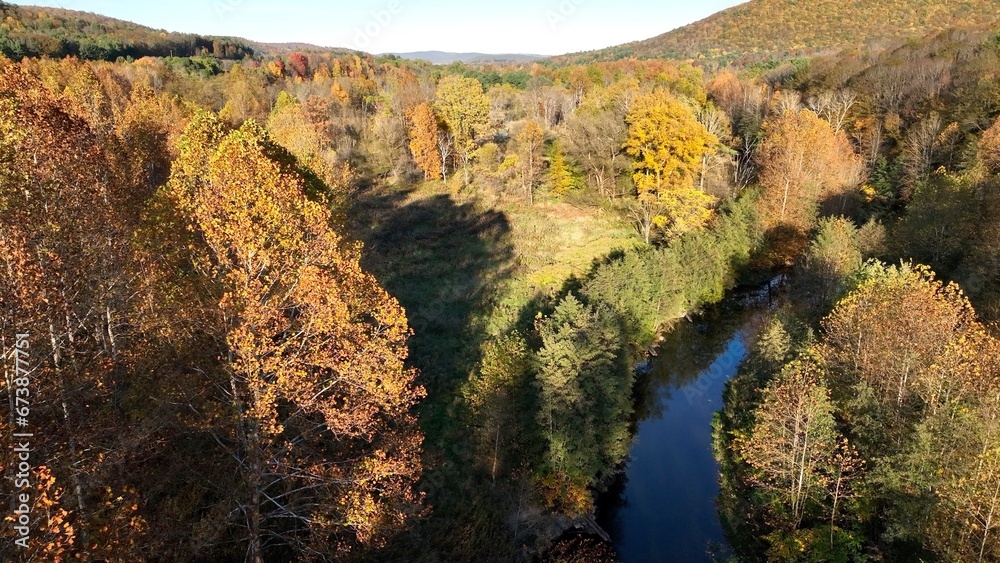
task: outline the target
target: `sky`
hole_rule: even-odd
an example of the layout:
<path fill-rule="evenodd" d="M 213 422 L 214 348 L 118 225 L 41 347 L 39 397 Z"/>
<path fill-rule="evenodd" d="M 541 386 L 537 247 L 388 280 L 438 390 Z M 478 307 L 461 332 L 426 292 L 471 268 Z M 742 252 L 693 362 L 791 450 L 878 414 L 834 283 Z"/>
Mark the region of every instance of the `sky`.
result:
<path fill-rule="evenodd" d="M 55 7 L 92 12 L 134 22 L 154 28 L 198 34 L 236 36 L 261 42 L 297 42 L 359 50 L 371 53 L 404 52 L 436 50 L 453 52 L 520 53 L 551 55 L 596 49 L 649 38 L 708 16 L 744 0 L 352 0 L 39 0 L 17 1 L 13 3 Z"/>

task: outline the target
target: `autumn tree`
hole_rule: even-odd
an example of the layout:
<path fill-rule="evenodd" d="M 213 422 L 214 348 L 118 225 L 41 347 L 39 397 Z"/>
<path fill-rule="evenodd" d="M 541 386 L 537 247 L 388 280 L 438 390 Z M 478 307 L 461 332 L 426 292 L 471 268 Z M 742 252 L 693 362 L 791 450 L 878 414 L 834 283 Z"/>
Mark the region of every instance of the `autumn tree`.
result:
<path fill-rule="evenodd" d="M 823 321 L 825 336 L 821 353 L 829 365 L 831 375 L 846 394 L 859 395 L 859 385 L 869 389 L 880 407 L 885 426 L 879 430 L 879 439 L 902 440 L 902 434 L 918 415 L 921 404 L 918 392 L 921 375 L 927 372 L 952 340 L 977 325 L 974 312 L 958 286 L 937 281 L 928 268 L 906 265 L 891 268 L 873 262 L 865 266 L 858 284 Z"/>
<path fill-rule="evenodd" d="M 98 484 L 125 479 L 120 469 L 136 459 L 138 430 L 123 409 L 105 408 L 133 377 L 129 352 L 132 333 L 127 319 L 133 315 L 136 271 L 128 244 L 136 212 L 132 188 L 115 175 L 102 143 L 69 99 L 54 96 L 16 64 L 0 68 L 0 266 L 0 326 L 7 347 L 14 334 L 28 334 L 31 351 L 31 421 L 46 431 L 33 441 L 32 462 L 49 470 L 33 474 L 40 492 L 64 524 L 52 525 L 53 542 L 61 542 L 64 556 L 103 557 L 124 539 L 123 557 L 139 557 L 134 548 L 144 537 L 140 526 L 110 530 L 102 526 L 108 490 Z"/>
<path fill-rule="evenodd" d="M 230 409 L 214 422 L 219 442 L 235 460 L 240 481 L 231 498 L 233 515 L 241 515 L 249 561 L 268 559 L 266 538 L 272 537 L 301 554 L 333 554 L 344 548 L 344 533 L 363 543 L 373 541 L 403 521 L 418 501 L 411 485 L 420 471 L 418 456 L 421 438 L 410 410 L 423 391 L 413 383 L 414 373 L 403 365 L 409 331 L 402 308 L 359 265 L 359 248 L 330 228 L 328 211 L 305 196 L 302 178 L 288 165 L 272 159 L 267 136 L 253 121 L 227 134 L 211 114 L 200 113 L 180 142 L 181 154 L 164 195 L 178 209 L 202 244 L 193 248 L 190 262 L 218 313 L 209 327 L 219 344 L 220 365 L 197 368 L 218 379 L 211 384 Z"/>
<path fill-rule="evenodd" d="M 932 113 L 909 129 L 904 140 L 901 157 L 904 172 L 903 179 L 904 183 L 903 196 L 906 200 L 929 179 L 935 154 L 936 144 L 944 126 L 941 116 L 937 111 Z"/>
<path fill-rule="evenodd" d="M 610 101 L 607 105 L 594 102 L 579 108 L 566 121 L 564 139 L 567 153 L 583 167 L 592 186 L 603 196 L 612 200 L 619 196 L 618 177 L 626 170 L 627 162 L 622 149 L 626 140 L 627 130 L 623 115 Z"/>
<path fill-rule="evenodd" d="M 224 93 L 225 103 L 220 112 L 220 117 L 232 125 L 237 125 L 248 119 L 254 119 L 260 122 L 265 122 L 270 106 L 268 96 L 259 70 L 248 68 L 241 64 L 235 64 L 225 77 Z"/>
<path fill-rule="evenodd" d="M 808 99 L 808 107 L 815 113 L 830 123 L 836 133 L 843 130 L 850 112 L 858 100 L 858 96 L 849 89 L 841 89 L 837 90 L 826 90 Z"/>
<path fill-rule="evenodd" d="M 517 153 L 513 156 L 513 165 L 517 168 L 522 190 L 526 196 L 530 204 L 534 204 L 534 193 L 538 184 L 543 164 L 543 151 L 545 139 L 544 130 L 534 121 L 528 121 L 522 128 L 515 138 Z"/>
<path fill-rule="evenodd" d="M 572 170 L 566 160 L 565 154 L 558 142 L 554 142 L 550 148 L 550 154 L 548 174 L 550 188 L 553 193 L 559 196 L 566 195 L 577 188 L 577 183 Z"/>
<path fill-rule="evenodd" d="M 983 331 L 976 332 L 953 342 L 940 363 L 940 374 L 927 382 L 939 384 L 928 387 L 934 394 L 934 409 L 924 426 L 929 434 L 928 454 L 941 480 L 936 491 L 940 500 L 933 513 L 928 533 L 929 543 L 945 558 L 956 561 L 994 561 L 1000 553 L 1000 459 L 1000 342 Z"/>
<path fill-rule="evenodd" d="M 1000 172 L 1000 117 L 993 124 L 993 125 L 986 130 L 980 139 L 978 146 L 978 155 L 979 159 L 986 167 L 990 173 L 995 173 Z"/>
<path fill-rule="evenodd" d="M 465 185 L 470 182 L 468 165 L 476 146 L 476 140 L 487 131 L 489 123 L 490 100 L 485 94 L 480 83 L 473 78 L 466 78 L 452 75 L 444 78 L 438 85 L 434 108 L 452 135 L 455 153 L 461 162 L 465 175 Z"/>
<path fill-rule="evenodd" d="M 172 159 L 174 155 L 173 144 L 182 132 L 189 115 L 188 110 L 178 98 L 163 94 L 158 94 L 150 87 L 142 83 L 134 84 L 122 108 L 116 115 L 113 134 L 105 142 L 115 175 L 132 188 L 128 196 L 127 208 L 134 209 L 142 207 L 152 196 L 158 187 L 164 184 L 169 176 Z"/>
<path fill-rule="evenodd" d="M 815 299 L 823 306 L 828 306 L 838 297 L 850 274 L 862 265 L 863 257 L 860 247 L 858 230 L 851 220 L 841 217 L 820 219 L 816 235 L 810 244 L 809 249 L 800 268 L 803 275 L 801 285 L 806 291 L 808 297 Z"/>
<path fill-rule="evenodd" d="M 779 377 L 766 387 L 761 404 L 754 413 L 754 423 L 750 435 L 738 445 L 741 457 L 757 471 L 757 483 L 778 499 L 782 507 L 781 513 L 790 529 L 798 528 L 811 506 L 824 502 L 827 488 L 826 476 L 836 451 L 838 437 L 833 418 L 833 406 L 822 378 L 822 370 L 813 359 L 806 358 L 787 365 Z"/>
<path fill-rule="evenodd" d="M 288 63 L 296 78 L 303 79 L 309 78 L 310 74 L 310 69 L 309 62 L 305 55 L 299 52 L 293 52 L 288 58 Z"/>
<path fill-rule="evenodd" d="M 710 104 L 698 111 L 697 119 L 705 128 L 707 132 L 719 140 L 714 151 L 709 151 L 702 155 L 702 160 L 698 175 L 698 186 L 699 190 L 719 198 L 727 200 L 735 198 L 740 187 L 736 178 L 738 153 L 729 146 L 733 141 L 732 124 L 727 114 L 714 105 Z"/>
<path fill-rule="evenodd" d="M 632 208 L 633 214 L 647 243 L 651 241 L 653 228 L 660 228 L 669 237 L 702 227 L 711 216 L 713 199 L 692 186 L 702 158 L 717 142 L 696 119 L 692 110 L 666 92 L 659 91 L 634 100 L 627 117 L 628 135 L 625 145 L 626 152 L 635 159 L 633 163 L 633 178 L 638 194 Z"/>
<path fill-rule="evenodd" d="M 408 147 L 408 127 L 405 107 L 397 91 L 387 91 L 371 97 L 373 111 L 367 120 L 367 127 L 363 138 L 366 144 L 365 151 L 377 175 L 388 175 L 397 179 L 409 166 L 410 162 Z"/>
<path fill-rule="evenodd" d="M 769 229 L 784 226 L 801 233 L 809 231 L 814 226 L 822 204 L 836 197 L 843 198 L 860 183 L 860 164 L 845 134 L 836 132 L 827 122 L 808 110 L 786 112 L 764 124 L 764 138 L 757 151 L 761 192 L 760 203 L 765 227 Z M 843 213 L 843 203 L 837 211 Z"/>
<path fill-rule="evenodd" d="M 72 513 L 66 509 L 64 504 L 67 494 L 65 488 L 58 485 L 49 468 L 43 464 L 33 471 L 31 482 L 31 513 L 35 520 L 31 522 L 27 547 L 15 543 L 16 538 L 14 527 L 18 525 L 15 513 L 10 514 L 4 517 L 5 531 L 0 536 L 0 554 L 4 554 L 7 561 L 27 561 L 36 560 L 61 561 L 70 558 L 79 548 L 76 537 L 77 533 L 72 524 Z M 15 509 L 21 508 L 15 503 Z"/>
<path fill-rule="evenodd" d="M 438 144 L 439 129 L 436 117 L 430 105 L 425 102 L 418 105 L 409 112 L 408 117 L 410 127 L 409 132 L 409 149 L 418 167 L 424 174 L 424 180 L 436 179 L 442 176 L 442 159 Z"/>

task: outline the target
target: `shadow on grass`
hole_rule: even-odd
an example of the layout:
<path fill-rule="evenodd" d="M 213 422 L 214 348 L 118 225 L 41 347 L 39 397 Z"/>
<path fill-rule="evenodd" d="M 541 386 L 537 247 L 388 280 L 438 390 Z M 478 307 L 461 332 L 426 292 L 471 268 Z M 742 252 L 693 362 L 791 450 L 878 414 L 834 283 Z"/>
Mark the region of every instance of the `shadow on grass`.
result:
<path fill-rule="evenodd" d="M 441 194 L 406 202 L 409 191 L 372 194 L 359 200 L 361 214 L 368 219 L 358 234 L 367 245 L 363 264 L 405 308 L 414 334 L 410 342 L 411 362 L 421 370 L 421 381 L 432 393 L 450 390 L 478 359 L 474 351 L 483 338 L 484 317 L 492 303 L 498 286 L 510 276 L 513 262 L 513 248 L 510 242 L 510 227 L 506 215 L 494 210 L 480 211 L 472 204 L 455 202 L 450 196 Z"/>
<path fill-rule="evenodd" d="M 486 337 L 486 321 L 500 290 L 513 273 L 515 258 L 507 215 L 499 211 L 478 209 L 473 203 L 460 203 L 444 193 L 411 199 L 412 189 L 382 189 L 362 191 L 351 212 L 354 234 L 365 243 L 363 265 L 404 307 L 414 334 L 409 341 L 410 365 L 420 370 L 419 381 L 429 393 L 418 410 L 424 434 L 424 474 L 420 487 L 425 493 L 433 514 L 375 555 L 376 559 L 404 557 L 408 560 L 430 560 L 478 557 L 476 541 L 468 535 L 504 534 L 503 513 L 489 514 L 488 499 L 480 498 L 470 470 L 474 446 L 468 434 L 460 393 L 463 384 L 479 362 L 480 348 Z"/>

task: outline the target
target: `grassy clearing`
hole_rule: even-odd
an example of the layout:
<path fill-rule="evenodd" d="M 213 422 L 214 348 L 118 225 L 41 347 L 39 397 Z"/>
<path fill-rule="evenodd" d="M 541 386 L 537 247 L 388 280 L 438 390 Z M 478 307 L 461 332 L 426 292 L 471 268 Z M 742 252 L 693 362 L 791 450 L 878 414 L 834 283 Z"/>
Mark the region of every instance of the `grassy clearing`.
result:
<path fill-rule="evenodd" d="M 378 187 L 360 194 L 350 217 L 355 235 L 366 243 L 364 265 L 405 307 L 415 334 L 410 341 L 412 365 L 421 371 L 421 381 L 429 393 L 418 413 L 425 433 L 425 474 L 422 485 L 434 514 L 408 533 L 413 537 L 394 543 L 398 550 L 408 545 L 420 550 L 419 560 L 509 560 L 525 541 L 524 534 L 514 538 L 507 518 L 519 504 L 524 489 L 512 481 L 493 483 L 476 463 L 474 439 L 468 434 L 461 389 L 478 364 L 481 345 L 488 339 L 534 317 L 539 305 L 549 303 L 573 276 L 582 276 L 609 254 L 642 244 L 632 227 L 608 209 L 584 202 L 543 200 L 530 207 L 519 202 L 492 202 L 476 195 L 452 194 L 439 181 L 413 186 Z M 380 557 L 403 555 L 380 553 Z"/>

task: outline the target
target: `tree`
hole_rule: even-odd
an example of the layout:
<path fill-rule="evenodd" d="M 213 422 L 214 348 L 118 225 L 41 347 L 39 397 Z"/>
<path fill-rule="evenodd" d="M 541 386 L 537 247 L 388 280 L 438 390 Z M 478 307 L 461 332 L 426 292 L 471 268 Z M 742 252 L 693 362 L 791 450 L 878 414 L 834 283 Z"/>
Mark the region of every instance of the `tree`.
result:
<path fill-rule="evenodd" d="M 565 154 L 558 142 L 553 142 L 550 151 L 550 159 L 548 173 L 549 179 L 549 183 L 552 193 L 561 196 L 565 195 L 578 188 L 577 183 L 572 171 L 566 161 Z"/>
<path fill-rule="evenodd" d="M 103 557 L 125 542 L 120 554 L 131 559 L 140 555 L 133 548 L 142 541 L 142 527 L 107 529 L 100 522 L 116 509 L 105 510 L 108 499 L 100 482 L 121 482 L 121 469 L 141 455 L 133 414 L 106 407 L 125 384 L 140 377 L 131 371 L 129 318 L 134 318 L 136 269 L 128 244 L 135 221 L 138 188 L 127 184 L 117 177 L 100 138 L 80 116 L 81 110 L 65 98 L 55 97 L 18 65 L 6 65 L 0 72 L 0 323 L 5 347 L 14 334 L 28 334 L 31 353 L 31 421 L 47 431 L 31 441 L 37 502 L 52 509 L 39 556 L 50 557 L 65 549 L 63 556 Z M 13 396 L 14 389 L 4 380 L 5 391 Z"/>
<path fill-rule="evenodd" d="M 843 197 L 860 183 L 860 164 L 845 134 L 835 132 L 829 123 L 807 110 L 787 112 L 764 124 L 764 138 L 757 151 L 757 163 L 760 168 L 759 181 L 762 188 L 760 202 L 763 223 L 768 230 L 784 225 L 803 235 L 816 224 L 820 204 L 836 196 Z"/>
<path fill-rule="evenodd" d="M 936 112 L 932 112 L 927 118 L 910 128 L 903 144 L 901 159 L 903 163 L 904 199 L 908 199 L 917 190 L 926 183 L 930 176 L 937 141 L 944 125 L 940 115 Z"/>
<path fill-rule="evenodd" d="M 921 378 L 921 388 L 928 403 L 928 416 L 919 428 L 923 438 L 917 451 L 921 459 L 929 460 L 930 472 L 937 478 L 933 483 L 937 502 L 930 516 L 926 541 L 944 560 L 973 561 L 995 560 L 1000 553 L 999 515 L 1000 511 L 1000 400 L 1000 341 L 978 328 L 960 338 L 953 340 L 927 376 Z"/>
<path fill-rule="evenodd" d="M 797 529 L 812 504 L 821 502 L 826 498 L 827 481 L 838 444 L 838 437 L 833 418 L 833 405 L 821 377 L 822 369 L 814 359 L 807 357 L 787 365 L 781 375 L 765 388 L 760 406 L 754 411 L 754 424 L 748 437 L 737 444 L 740 455 L 756 472 L 756 482 L 777 499 L 781 507 L 778 513 L 791 530 Z"/>
<path fill-rule="evenodd" d="M 538 328 L 543 347 L 538 353 L 537 383 L 540 401 L 538 423 L 546 441 L 545 459 L 548 476 L 564 487 L 555 499 L 571 512 L 582 513 L 589 509 L 591 501 L 586 493 L 586 487 L 595 483 L 599 474 L 606 473 L 627 454 L 629 445 L 628 430 L 628 416 L 631 411 L 632 372 L 627 353 L 620 340 L 621 329 L 610 309 L 587 306 L 570 293 L 557 307 L 552 316 L 539 323 Z"/>
<path fill-rule="evenodd" d="M 454 138 L 454 148 L 462 164 L 465 175 L 465 185 L 469 184 L 468 164 L 475 149 L 477 138 L 487 131 L 489 124 L 490 101 L 483 91 L 482 85 L 475 79 L 452 75 L 442 79 L 438 86 L 434 108 Z"/>
<path fill-rule="evenodd" d="M 817 235 L 811 243 L 802 265 L 803 279 L 802 284 L 808 291 L 810 297 L 815 299 L 823 306 L 829 307 L 842 290 L 850 274 L 862 265 L 863 256 L 859 247 L 858 230 L 851 220 L 841 217 L 820 219 Z"/>
<path fill-rule="evenodd" d="M 267 93 L 258 70 L 245 68 L 242 64 L 235 64 L 225 78 L 224 94 L 226 101 L 219 115 L 222 119 L 233 125 L 237 125 L 249 119 L 254 119 L 262 122 L 266 119 L 270 105 Z"/>
<path fill-rule="evenodd" d="M 293 52 L 288 59 L 289 66 L 295 75 L 295 77 L 303 80 L 310 77 L 309 62 L 305 55 L 299 52 Z"/>
<path fill-rule="evenodd" d="M 424 180 L 436 179 L 442 175 L 442 155 L 438 146 L 439 130 L 437 119 L 428 103 L 424 102 L 418 105 L 409 112 L 408 117 L 410 126 L 409 135 L 409 148 L 418 167 L 424 174 Z"/>
<path fill-rule="evenodd" d="M 834 91 L 827 90 L 809 99 L 808 106 L 818 115 L 830 123 L 835 132 L 839 133 L 844 127 L 847 117 L 858 98 L 855 93 L 847 89 L 841 89 Z"/>
<path fill-rule="evenodd" d="M 521 409 L 525 406 L 516 400 L 519 392 L 530 372 L 531 354 L 523 337 L 518 334 L 508 334 L 489 341 L 485 344 L 478 370 L 470 380 L 463 393 L 474 415 L 474 424 L 481 426 L 481 446 L 488 454 L 491 477 L 494 482 L 500 469 L 511 456 L 518 443 L 522 426 Z"/>
<path fill-rule="evenodd" d="M 612 104 L 605 108 L 604 104 L 590 103 L 579 108 L 566 120 L 564 137 L 567 153 L 585 169 L 587 177 L 599 193 L 612 201 L 619 196 L 618 177 L 626 170 L 627 160 L 622 154 L 627 135 L 627 129 L 624 119 L 624 114 L 616 110 Z"/>
<path fill-rule="evenodd" d="M 539 181 L 539 177 L 542 167 L 542 154 L 545 138 L 542 128 L 534 121 L 528 121 L 514 139 L 517 146 L 516 161 L 522 188 L 530 204 L 534 203 L 534 191 Z"/>
<path fill-rule="evenodd" d="M 922 372 L 926 373 L 953 339 L 977 326 L 974 311 L 958 287 L 935 280 L 929 269 L 918 266 L 885 267 L 876 262 L 864 266 L 855 289 L 839 302 L 823 322 L 825 334 L 821 353 L 839 387 L 847 393 L 856 394 L 855 385 L 862 383 L 873 391 L 875 399 L 886 414 L 885 428 L 879 429 L 880 436 L 900 441 L 903 433 L 917 417 L 920 403 L 914 401 Z"/>
<path fill-rule="evenodd" d="M 703 155 L 711 149 L 718 140 L 705 130 L 688 107 L 665 92 L 659 91 L 635 99 L 626 118 L 628 125 L 628 137 L 625 144 L 625 151 L 635 159 L 633 163 L 633 178 L 638 192 L 633 212 L 646 242 L 650 242 L 653 227 L 660 227 L 669 237 L 702 227 L 711 216 L 712 198 L 692 186 Z"/>
<path fill-rule="evenodd" d="M 991 126 L 985 131 L 980 139 L 978 146 L 978 155 L 979 159 L 986 167 L 989 173 L 994 174 L 1000 172 L 1000 116 Z"/>
<path fill-rule="evenodd" d="M 727 114 L 714 105 L 710 104 L 698 112 L 697 119 L 705 128 L 707 132 L 719 139 L 716 150 L 704 154 L 698 176 L 698 184 L 699 190 L 723 199 L 732 199 L 736 197 L 738 188 L 735 176 L 737 162 L 736 157 L 738 153 L 728 146 L 733 142 L 732 124 Z"/>
<path fill-rule="evenodd" d="M 219 379 L 212 384 L 232 410 L 216 422 L 219 444 L 228 445 L 240 477 L 238 489 L 232 492 L 237 514 L 243 514 L 248 557 L 252 561 L 263 561 L 267 536 L 301 553 L 332 554 L 345 546 L 335 538 L 346 532 L 361 542 L 371 542 L 401 523 L 417 501 L 411 486 L 421 470 L 418 455 L 421 437 L 410 409 L 423 393 L 413 382 L 416 373 L 404 367 L 408 329 L 402 308 L 359 266 L 359 249 L 330 228 L 329 211 L 304 195 L 302 179 L 288 166 L 271 159 L 268 137 L 253 121 L 225 135 L 213 115 L 198 114 L 181 141 L 181 154 L 165 193 L 204 244 L 193 249 L 190 261 L 218 312 L 213 324 L 201 329 L 215 331 L 222 365 L 199 367 Z"/>
<path fill-rule="evenodd" d="M 324 123 L 318 123 L 311 106 L 301 104 L 295 97 L 283 91 L 279 95 L 267 122 L 269 138 L 286 150 L 286 154 L 273 154 L 274 159 L 288 158 L 288 152 L 297 163 L 300 173 L 307 179 L 306 189 L 311 196 L 322 199 L 333 213 L 334 220 L 342 223 L 348 205 L 349 191 L 353 174 L 348 164 L 341 162 L 329 136 L 323 131 Z"/>

